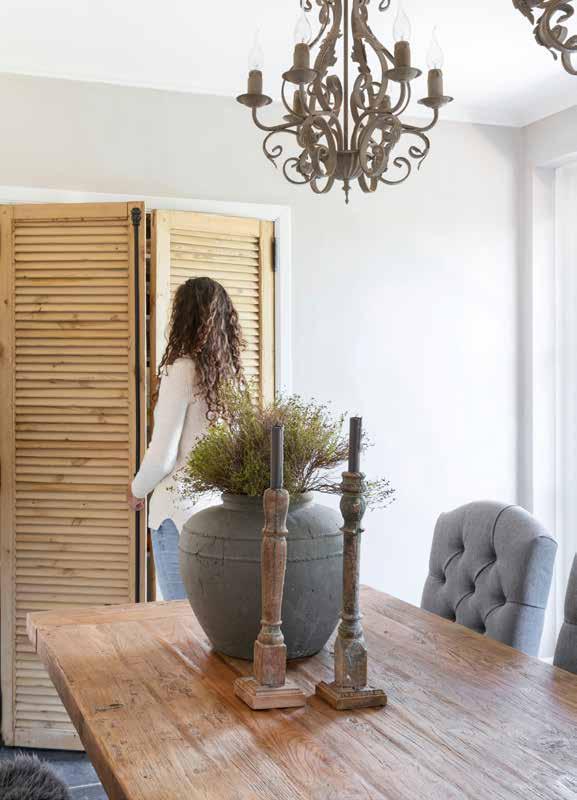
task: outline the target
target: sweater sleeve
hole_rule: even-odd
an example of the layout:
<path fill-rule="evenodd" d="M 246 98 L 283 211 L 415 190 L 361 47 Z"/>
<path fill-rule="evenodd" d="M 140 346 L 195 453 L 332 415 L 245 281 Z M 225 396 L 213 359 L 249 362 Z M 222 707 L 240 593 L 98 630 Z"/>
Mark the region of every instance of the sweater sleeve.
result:
<path fill-rule="evenodd" d="M 171 473 L 176 464 L 179 446 L 188 407 L 193 397 L 190 375 L 190 367 L 185 360 L 180 360 L 168 367 L 167 373 L 162 379 L 155 412 L 153 436 L 137 474 L 132 483 L 132 494 L 138 498 L 144 498 L 153 490 L 162 479 Z"/>

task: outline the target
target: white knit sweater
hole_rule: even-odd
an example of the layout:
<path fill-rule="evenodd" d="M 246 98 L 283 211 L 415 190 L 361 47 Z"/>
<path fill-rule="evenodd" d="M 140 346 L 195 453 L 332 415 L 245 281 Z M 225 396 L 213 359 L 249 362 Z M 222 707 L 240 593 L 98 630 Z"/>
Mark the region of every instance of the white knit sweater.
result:
<path fill-rule="evenodd" d="M 195 510 L 194 502 L 182 498 L 179 489 L 178 471 L 185 465 L 187 457 L 198 438 L 206 432 L 208 424 L 206 415 L 207 405 L 203 398 L 199 395 L 195 364 L 191 358 L 180 358 L 167 368 L 167 372 L 162 379 L 154 415 L 154 427 L 152 439 L 132 484 L 133 496 L 143 498 L 153 491 L 149 506 L 148 526 L 155 531 L 166 519 L 171 519 L 180 532 L 184 524 Z"/>

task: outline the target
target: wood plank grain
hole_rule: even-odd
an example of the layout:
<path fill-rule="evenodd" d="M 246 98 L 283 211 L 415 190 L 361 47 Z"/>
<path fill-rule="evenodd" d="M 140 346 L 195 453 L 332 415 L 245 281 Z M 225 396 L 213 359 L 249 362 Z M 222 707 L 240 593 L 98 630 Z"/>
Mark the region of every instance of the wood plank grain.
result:
<path fill-rule="evenodd" d="M 134 375 L 138 363 L 144 376 L 144 347 L 138 355 L 134 351 L 134 277 L 138 268 L 144 293 L 144 251 L 135 252 L 129 205 L 125 204 L 30 206 L 4 210 L 11 218 L 1 250 L 13 288 L 14 308 L 9 307 L 14 369 L 10 392 L 2 392 L 3 416 L 11 414 L 14 421 L 10 459 L 5 462 L 12 480 L 12 528 L 3 537 L 14 541 L 6 569 L 12 571 L 10 579 L 1 579 L 9 622 L 2 627 L 2 656 L 13 664 L 5 669 L 7 684 L 2 688 L 8 741 L 15 745 L 75 742 L 60 738 L 61 729 L 72 728 L 62 707 L 47 716 L 44 672 L 23 638 L 22 623 L 27 612 L 49 608 L 124 602 L 135 599 L 136 540 L 133 517 L 124 503 L 125 486 L 134 472 L 136 455 L 134 412 L 136 405 Z M 41 675 L 41 683 L 25 685 L 38 690 L 36 707 L 22 700 L 24 675 L 28 681 Z M 12 413 L 6 402 L 10 396 L 14 402 Z"/>
<path fill-rule="evenodd" d="M 54 611 L 28 616 L 27 627 L 30 640 L 43 659 L 112 800 L 243 799 L 278 798 L 428 800 L 574 800 L 577 789 L 577 678 L 464 628 L 367 588 L 361 596 L 370 656 L 371 680 L 385 686 L 390 697 L 388 709 L 338 713 L 313 695 L 306 708 L 293 711 L 253 713 L 233 695 L 233 679 L 250 673 L 251 665 L 213 654 L 186 602 Z M 317 681 L 331 678 L 332 658 L 327 649 L 316 657 L 289 666 L 290 675 L 311 695 Z"/>

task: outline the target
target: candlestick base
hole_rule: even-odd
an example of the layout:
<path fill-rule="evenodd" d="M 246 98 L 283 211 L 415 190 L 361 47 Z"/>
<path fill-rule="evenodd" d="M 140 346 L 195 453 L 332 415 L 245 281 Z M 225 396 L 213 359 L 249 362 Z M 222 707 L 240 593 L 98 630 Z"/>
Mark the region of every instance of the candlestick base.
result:
<path fill-rule="evenodd" d="M 305 692 L 292 682 L 288 681 L 281 687 L 269 687 L 259 684 L 254 677 L 238 678 L 234 683 L 235 694 L 247 704 L 252 710 L 261 710 L 291 708 L 306 706 L 307 698 Z"/>
<path fill-rule="evenodd" d="M 337 710 L 351 710 L 386 706 L 388 699 L 386 694 L 383 690 L 370 687 L 366 687 L 358 689 L 347 687 L 339 687 L 334 683 L 329 684 L 322 682 L 316 686 L 316 694 L 327 703 Z"/>

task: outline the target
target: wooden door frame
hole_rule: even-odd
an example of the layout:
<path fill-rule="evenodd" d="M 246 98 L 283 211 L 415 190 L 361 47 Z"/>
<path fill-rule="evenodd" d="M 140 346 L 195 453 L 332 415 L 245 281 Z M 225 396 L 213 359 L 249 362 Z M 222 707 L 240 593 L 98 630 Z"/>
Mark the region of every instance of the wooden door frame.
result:
<path fill-rule="evenodd" d="M 146 212 L 157 210 L 189 211 L 230 216 L 255 218 L 275 222 L 276 254 L 275 307 L 276 352 L 275 357 L 275 384 L 280 391 L 290 393 L 293 388 L 291 303 L 292 291 L 292 212 L 290 207 L 281 205 L 209 200 L 177 197 L 158 197 L 153 195 L 117 194 L 0 185 L 0 204 L 31 203 L 79 203 L 140 201 L 144 203 Z"/>

